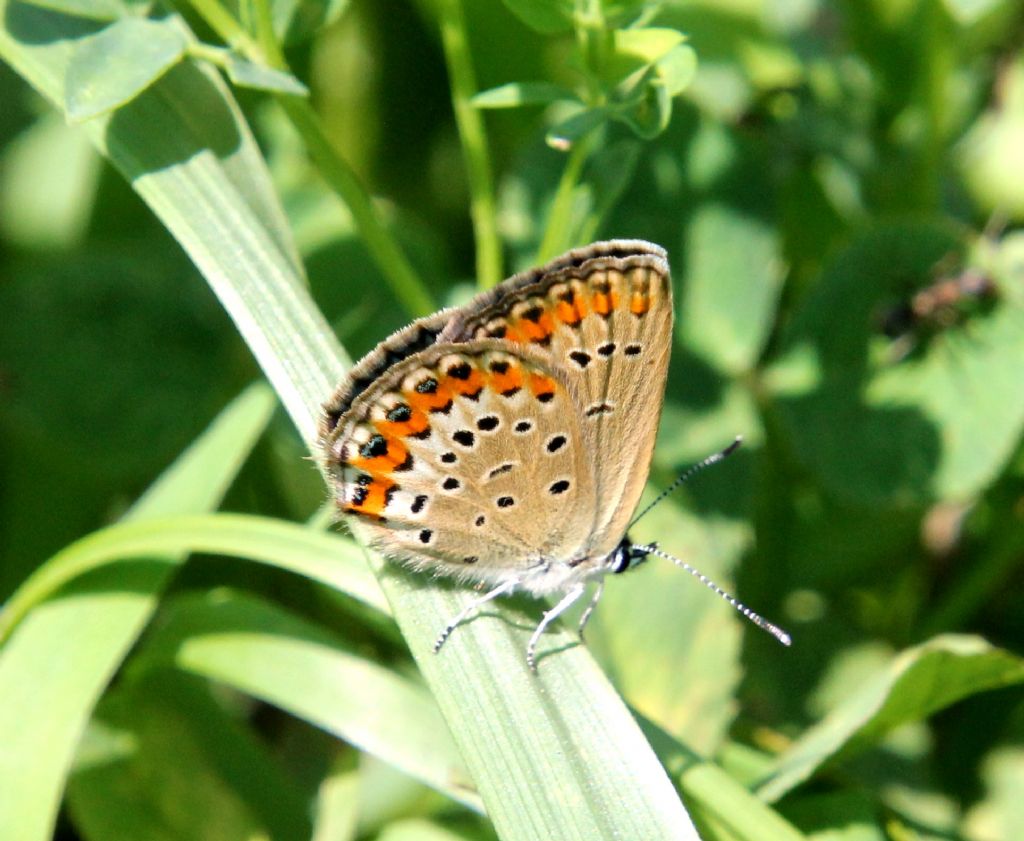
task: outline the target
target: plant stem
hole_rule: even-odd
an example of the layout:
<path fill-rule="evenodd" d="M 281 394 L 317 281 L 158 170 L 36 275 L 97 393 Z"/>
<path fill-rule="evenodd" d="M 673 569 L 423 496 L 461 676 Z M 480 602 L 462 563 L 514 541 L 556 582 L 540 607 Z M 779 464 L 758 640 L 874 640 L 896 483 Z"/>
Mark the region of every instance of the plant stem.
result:
<path fill-rule="evenodd" d="M 542 264 L 571 245 L 571 230 L 573 202 L 583 167 L 595 144 L 598 132 L 592 131 L 578 140 L 572 147 L 567 160 L 553 200 L 544 235 L 538 254 L 538 262 Z"/>
<path fill-rule="evenodd" d="M 438 309 L 434 299 L 374 207 L 371 197 L 352 168 L 334 149 L 324 132 L 318 117 L 305 99 L 279 93 L 275 98 L 290 120 L 303 141 L 320 174 L 351 212 L 356 226 L 369 252 L 405 310 L 412 316 L 426 315 Z M 217 0 L 194 0 L 193 5 L 220 37 L 250 60 L 269 64 L 277 69 L 288 70 L 281 48 L 273 34 L 269 6 L 262 0 L 254 0 L 255 18 L 259 32 L 258 43 Z"/>
<path fill-rule="evenodd" d="M 497 231 L 493 176 L 483 119 L 479 111 L 471 103 L 472 96 L 477 92 L 475 79 L 469 53 L 465 18 L 461 0 L 437 0 L 437 11 L 450 82 L 454 113 L 465 158 L 470 192 L 470 209 L 477 249 L 476 265 L 478 284 L 483 288 L 488 288 L 500 282 L 503 273 L 500 240 Z"/>
<path fill-rule="evenodd" d="M 264 57 L 260 47 L 252 37 L 219 0 L 192 0 L 191 5 L 202 17 L 205 21 L 224 41 L 228 46 L 246 55 L 249 60 L 261 62 Z"/>
<path fill-rule="evenodd" d="M 367 192 L 348 163 L 337 154 L 323 132 L 319 119 L 305 99 L 281 94 L 275 97 L 302 138 L 312 159 L 316 164 L 320 174 L 351 211 L 356 225 L 371 255 L 388 280 L 395 294 L 408 313 L 419 316 L 429 314 L 437 309 L 434 300 L 377 213 Z"/>

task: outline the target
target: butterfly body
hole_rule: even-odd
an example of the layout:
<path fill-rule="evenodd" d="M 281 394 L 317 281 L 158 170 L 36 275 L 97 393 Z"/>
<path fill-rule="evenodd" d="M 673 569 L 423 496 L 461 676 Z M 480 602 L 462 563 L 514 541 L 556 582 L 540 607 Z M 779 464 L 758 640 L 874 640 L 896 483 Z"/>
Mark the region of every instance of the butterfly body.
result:
<path fill-rule="evenodd" d="M 414 569 L 493 587 L 485 598 L 521 590 L 538 597 L 562 592 L 575 601 L 586 582 L 626 569 L 642 555 L 632 551 L 625 533 L 647 478 L 662 402 L 671 344 L 673 309 L 668 265 L 662 248 L 640 241 L 611 241 L 572 251 L 541 268 L 515 276 L 459 308 L 441 311 L 394 334 L 358 364 L 326 405 L 321 425 L 321 447 L 338 506 L 382 555 Z"/>

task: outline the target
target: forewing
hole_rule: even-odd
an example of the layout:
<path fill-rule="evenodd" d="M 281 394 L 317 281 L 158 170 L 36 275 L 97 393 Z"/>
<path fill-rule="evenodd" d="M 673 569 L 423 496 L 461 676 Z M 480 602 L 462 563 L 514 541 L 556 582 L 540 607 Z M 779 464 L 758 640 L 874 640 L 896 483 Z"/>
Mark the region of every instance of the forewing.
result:
<path fill-rule="evenodd" d="M 614 550 L 622 538 L 647 479 L 663 398 L 672 338 L 673 309 L 671 283 L 665 252 L 658 246 L 639 241 L 612 241 L 571 252 L 544 268 L 517 276 L 479 297 L 454 315 L 439 336 L 441 342 L 493 336 L 537 352 L 552 370 L 563 372 L 578 414 L 583 445 L 594 480 L 596 500 L 583 552 L 599 559 Z"/>

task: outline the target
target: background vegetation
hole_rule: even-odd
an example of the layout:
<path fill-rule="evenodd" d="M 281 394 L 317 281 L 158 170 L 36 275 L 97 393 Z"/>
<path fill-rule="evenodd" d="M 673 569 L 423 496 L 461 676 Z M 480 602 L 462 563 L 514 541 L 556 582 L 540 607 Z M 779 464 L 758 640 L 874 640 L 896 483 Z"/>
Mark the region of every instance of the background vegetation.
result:
<path fill-rule="evenodd" d="M 0 0 L 0 595 L 0 829 L 11 839 L 500 839 L 689 838 L 722 839 L 1010 839 L 1024 837 L 1023 579 L 1024 406 L 1024 6 L 1012 0 L 638 2 L 634 0 L 430 0 L 240 1 Z M 428 653 L 433 636 L 467 593 L 367 562 L 349 538 L 326 530 L 323 483 L 307 456 L 317 406 L 341 375 L 344 358 L 320 312 L 354 358 L 409 320 L 572 246 L 607 237 L 645 237 L 669 249 L 679 301 L 676 346 L 651 490 L 741 433 L 746 446 L 646 519 L 636 534 L 688 559 L 793 633 L 793 648 L 780 648 L 676 568 L 655 562 L 610 583 L 584 649 L 567 628 L 550 635 L 538 679 L 526 673 L 521 650 L 539 605 L 517 599 L 458 632 L 439 658 Z"/>

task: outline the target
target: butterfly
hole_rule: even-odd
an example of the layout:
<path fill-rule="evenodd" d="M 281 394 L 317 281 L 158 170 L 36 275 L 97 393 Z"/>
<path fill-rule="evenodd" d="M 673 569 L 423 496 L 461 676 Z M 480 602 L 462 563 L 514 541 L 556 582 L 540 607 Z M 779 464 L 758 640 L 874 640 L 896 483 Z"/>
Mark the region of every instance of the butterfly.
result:
<path fill-rule="evenodd" d="M 535 671 L 537 643 L 547 626 L 581 597 L 591 581 L 598 586 L 580 621 L 581 631 L 600 597 L 605 575 L 626 572 L 660 549 L 632 544 L 626 533 L 648 476 L 663 400 L 672 340 L 673 312 L 672 287 L 666 253 L 660 246 L 637 240 L 613 240 L 570 251 L 544 266 L 515 275 L 463 305 L 419 320 L 390 336 L 356 365 L 324 407 L 319 442 L 339 511 L 353 518 L 369 545 L 386 557 L 418 571 L 427 571 L 489 588 L 445 627 L 434 648 L 437 652 L 454 629 L 487 602 L 520 590 L 535 597 L 562 596 L 544 615 L 527 645 L 527 664 Z"/>

